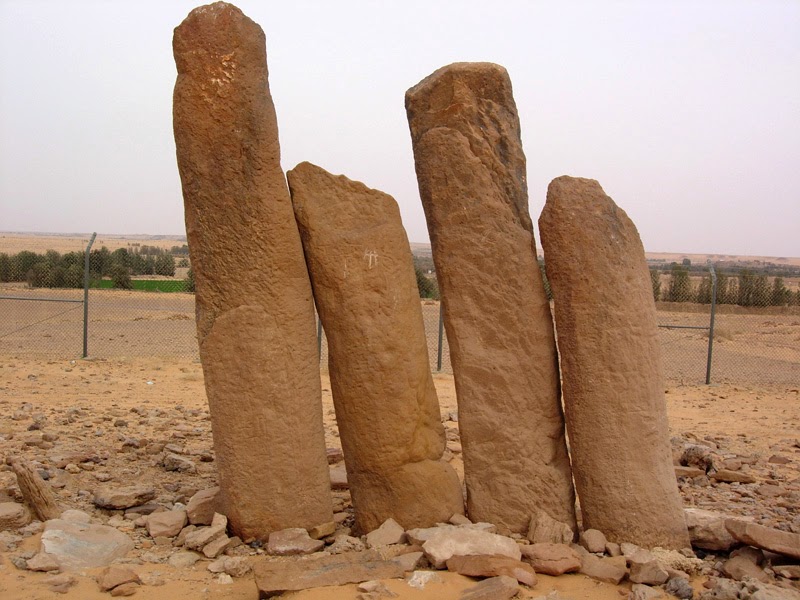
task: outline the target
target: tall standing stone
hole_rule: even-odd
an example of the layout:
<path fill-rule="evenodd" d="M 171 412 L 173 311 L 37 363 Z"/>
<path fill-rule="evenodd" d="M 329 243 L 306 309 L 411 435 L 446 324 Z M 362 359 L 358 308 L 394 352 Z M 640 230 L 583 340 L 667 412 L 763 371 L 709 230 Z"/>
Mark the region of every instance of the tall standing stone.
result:
<path fill-rule="evenodd" d="M 309 163 L 302 163 L 287 174 L 317 306 L 328 339 L 331 386 L 358 530 L 370 532 L 392 517 L 406 529 L 431 526 L 464 511 L 461 485 L 455 470 L 441 458 L 446 445 L 438 401 L 430 370 L 420 301 L 411 252 L 396 202 L 388 195 L 342 176 L 335 176 Z"/>
<path fill-rule="evenodd" d="M 271 531 L 295 527 L 309 528 L 333 519 L 325 448 L 312 293 L 289 195 L 281 168 L 275 109 L 269 92 L 264 32 L 235 6 L 221 2 L 194 9 L 174 33 L 173 46 L 178 73 L 174 94 L 174 130 L 185 205 L 186 228 L 196 285 L 197 332 L 211 417 L 221 491 L 221 511 L 227 515 L 233 531 L 244 539 L 265 539 Z"/>
<path fill-rule="evenodd" d="M 539 224 L 545 253 L 548 279 L 553 293 L 563 382 L 565 408 L 576 485 L 581 505 L 584 529 L 600 529 L 611 542 L 630 542 L 646 547 L 684 548 L 690 544 L 672 464 L 656 316 L 650 279 L 643 247 L 634 224 L 594 180 L 560 176 L 551 182 Z"/>
<path fill-rule="evenodd" d="M 457 63 L 438 70 L 406 93 L 406 108 L 410 125 L 419 189 L 425 211 L 442 299 L 458 400 L 469 517 L 474 521 L 489 521 L 524 534 L 532 516 L 542 510 L 575 529 L 574 496 L 559 391 L 557 356 L 550 310 L 537 260 L 531 220 L 528 212 L 525 157 L 522 149 L 519 120 L 508 75 L 504 68 L 490 63 Z"/>

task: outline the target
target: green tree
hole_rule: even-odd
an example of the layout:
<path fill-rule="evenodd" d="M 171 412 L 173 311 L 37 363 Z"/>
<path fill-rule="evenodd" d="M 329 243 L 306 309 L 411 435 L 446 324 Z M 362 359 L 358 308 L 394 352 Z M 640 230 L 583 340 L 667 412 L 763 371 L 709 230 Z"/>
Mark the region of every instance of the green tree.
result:
<path fill-rule="evenodd" d="M 40 259 L 39 255 L 29 251 L 22 251 L 11 257 L 12 263 L 11 272 L 12 270 L 13 281 L 25 281 L 31 269 Z"/>
<path fill-rule="evenodd" d="M 690 301 L 693 297 L 691 291 L 691 283 L 689 277 L 688 270 L 685 266 L 673 264 L 671 269 L 670 278 L 667 291 L 667 300 L 673 302 L 683 302 Z"/>
<path fill-rule="evenodd" d="M 185 268 L 189 267 L 189 263 L 188 259 L 184 257 L 185 258 L 182 258 L 178 261 L 177 266 L 179 268 Z"/>
<path fill-rule="evenodd" d="M 655 268 L 650 268 L 650 276 L 653 295 L 654 301 L 658 302 L 661 298 L 661 279 L 659 270 Z"/>
<path fill-rule="evenodd" d="M 67 267 L 64 274 L 64 286 L 71 288 L 83 288 L 83 267 L 80 265 L 72 264 Z"/>
<path fill-rule="evenodd" d="M 11 257 L 6 253 L 0 253 L 0 282 L 7 282 L 11 281 L 12 272 L 11 269 L 12 264 Z"/>
<path fill-rule="evenodd" d="M 175 272 L 175 262 L 174 257 L 170 254 L 159 254 L 155 260 L 155 272 L 157 275 L 168 276 L 174 276 Z"/>
<path fill-rule="evenodd" d="M 702 304 L 710 304 L 712 299 L 712 281 L 710 275 L 702 278 L 697 290 L 697 294 L 696 301 Z"/>
<path fill-rule="evenodd" d="M 420 298 L 434 299 L 438 298 L 438 287 L 435 282 L 427 277 L 419 267 L 415 267 L 415 272 Z"/>
<path fill-rule="evenodd" d="M 775 277 L 770 295 L 770 304 L 773 306 L 782 306 L 790 304 L 791 292 L 785 285 L 782 277 Z"/>
<path fill-rule="evenodd" d="M 113 287 L 119 289 L 132 289 L 133 287 L 129 270 L 124 266 L 119 264 L 115 264 L 111 266 L 109 274 L 113 283 Z"/>
<path fill-rule="evenodd" d="M 195 293 L 195 277 L 192 268 L 189 268 L 187 275 L 185 279 L 185 291 Z"/>

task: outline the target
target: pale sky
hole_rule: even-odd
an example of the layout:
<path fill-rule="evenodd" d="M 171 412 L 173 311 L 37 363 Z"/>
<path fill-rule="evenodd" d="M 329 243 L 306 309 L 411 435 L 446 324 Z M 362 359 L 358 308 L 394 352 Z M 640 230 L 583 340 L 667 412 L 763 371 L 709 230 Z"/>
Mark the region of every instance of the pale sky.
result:
<path fill-rule="evenodd" d="M 800 256 L 800 0 L 716 1 L 422 1 L 241 1 L 236 4 L 266 31 L 271 90 L 277 111 L 284 170 L 305 159 L 395 196 L 411 241 L 427 242 L 427 231 L 418 194 L 404 104 L 404 91 L 438 68 L 456 61 L 492 61 L 507 67 L 513 83 L 527 159 L 530 210 L 535 222 L 542 209 L 549 180 L 564 174 L 594 178 L 636 222 L 647 251 Z M 0 0 L 0 231 L 184 234 L 183 209 L 171 121 L 171 100 L 176 73 L 171 48 L 172 31 L 197 3 L 182 1 Z"/>

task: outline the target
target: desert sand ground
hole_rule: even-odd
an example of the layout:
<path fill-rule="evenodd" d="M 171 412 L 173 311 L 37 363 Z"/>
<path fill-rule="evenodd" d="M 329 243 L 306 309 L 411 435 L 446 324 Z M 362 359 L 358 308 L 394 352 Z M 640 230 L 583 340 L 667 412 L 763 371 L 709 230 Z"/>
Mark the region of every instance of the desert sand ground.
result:
<path fill-rule="evenodd" d="M 16 455 L 37 462 L 50 472 L 62 507 L 87 511 L 103 523 L 115 513 L 94 508 L 91 492 L 100 485 L 126 485 L 135 480 L 156 486 L 159 503 L 186 502 L 193 492 L 216 483 L 214 462 L 197 462 L 196 474 L 168 472 L 158 464 L 158 456 L 144 450 L 122 451 L 125 439 L 178 444 L 188 458 L 213 451 L 201 367 L 196 361 L 184 359 L 43 360 L 0 354 L 0 460 Z M 800 399 L 797 386 L 728 385 L 672 385 L 666 395 L 672 436 L 714 440 L 729 452 L 764 457 L 780 451 L 791 460 L 787 465 L 774 465 L 782 481 L 797 482 L 800 477 Z M 201 561 L 193 567 L 178 569 L 162 563 L 169 551 L 153 545 L 140 528 L 128 532 L 136 542 L 134 567 L 148 583 L 136 595 L 159 600 L 183 597 L 204 598 L 256 599 L 258 593 L 251 577 L 235 579 L 232 585 L 222 585 L 205 569 L 209 561 Z M 76 585 L 64 596 L 47 590 L 45 574 L 19 570 L 10 563 L 11 555 L 38 547 L 38 535 L 32 534 L 16 550 L 0 552 L 0 597 L 10 600 L 63 598 L 107 599 L 92 578 L 97 569 L 78 575 Z M 553 578 L 541 576 L 537 588 L 525 591 L 521 597 L 534 598 L 555 589 L 574 599 L 617 600 L 627 587 L 598 583 L 579 574 Z M 685 505 L 710 506 L 770 523 L 776 516 L 758 504 L 729 497 L 721 483 L 718 495 L 688 492 L 684 496 Z M 454 599 L 475 580 L 443 572 L 441 583 L 430 584 L 423 591 L 412 589 L 403 580 L 387 581 L 389 588 L 405 599 Z M 456 429 L 457 424 L 445 417 L 457 408 L 452 375 L 435 375 L 445 427 Z M 71 475 L 53 467 L 53 458 L 73 453 L 89 453 L 99 458 L 89 469 Z M 323 373 L 323 408 L 328 446 L 340 448 L 328 377 Z M 284 597 L 311 600 L 356 598 L 355 585 L 289 594 Z M 0 495 L 14 493 L 14 474 L 0 469 Z M 463 471 L 457 442 L 449 442 L 450 457 L 458 472 Z M 44 433 L 55 434 L 52 446 L 40 444 Z M 346 505 L 350 511 L 348 492 L 336 492 Z M 796 506 L 788 518 L 800 519 Z M 33 422 L 41 423 L 41 429 L 29 430 Z"/>

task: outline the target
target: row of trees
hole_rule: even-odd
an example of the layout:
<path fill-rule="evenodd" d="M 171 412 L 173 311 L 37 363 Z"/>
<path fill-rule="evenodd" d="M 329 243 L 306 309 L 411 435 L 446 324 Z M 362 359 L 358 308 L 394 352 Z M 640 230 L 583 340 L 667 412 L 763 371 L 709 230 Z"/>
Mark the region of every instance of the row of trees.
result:
<path fill-rule="evenodd" d="M 15 254 L 0 253 L 0 282 L 26 282 L 32 287 L 63 288 L 83 288 L 85 256 L 83 252 L 70 252 L 62 254 L 54 250 L 48 250 L 44 255 L 25 250 Z M 147 254 L 143 253 L 143 249 L 150 249 L 154 247 L 144 246 L 133 251 L 121 248 L 111 252 L 105 247 L 90 251 L 90 279 L 110 278 L 116 283 L 130 281 L 131 275 L 152 275 L 175 276 L 176 262 L 174 256 L 159 249 L 161 253 Z M 178 266 L 189 266 L 187 258 L 180 258 Z M 130 285 L 116 285 L 114 287 L 130 287 Z"/>
<path fill-rule="evenodd" d="M 770 283 L 768 275 L 758 274 L 744 268 L 736 275 L 727 275 L 723 273 L 717 273 L 717 286 L 716 303 L 721 304 L 731 304 L 748 307 L 785 306 L 800 305 L 800 289 L 794 292 L 786 287 L 783 277 L 774 277 Z M 704 275 L 698 284 L 694 285 L 689 275 L 689 270 L 683 265 L 672 264 L 666 285 L 662 285 L 661 272 L 655 268 L 650 270 L 653 294 L 655 301 L 684 302 L 693 302 L 710 305 L 712 299 L 713 283 L 710 274 Z"/>

